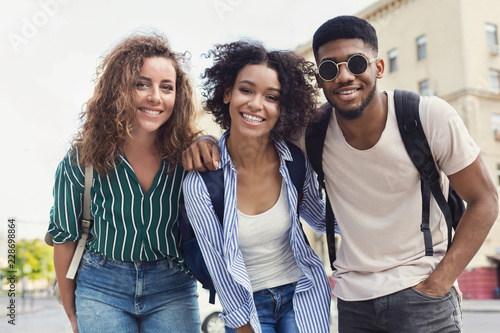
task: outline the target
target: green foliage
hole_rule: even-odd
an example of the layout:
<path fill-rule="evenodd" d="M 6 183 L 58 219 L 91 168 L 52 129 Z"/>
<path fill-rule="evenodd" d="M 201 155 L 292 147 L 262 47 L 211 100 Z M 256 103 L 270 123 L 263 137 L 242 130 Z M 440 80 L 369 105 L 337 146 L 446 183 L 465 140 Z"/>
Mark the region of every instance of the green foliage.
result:
<path fill-rule="evenodd" d="M 7 272 L 15 272 L 17 280 L 24 276 L 33 281 L 43 279 L 51 279 L 54 277 L 53 248 L 45 244 L 44 240 L 36 239 L 34 240 L 20 240 L 15 243 L 15 252 L 14 256 L 9 256 L 7 266 L 1 269 L 2 276 L 7 276 Z"/>

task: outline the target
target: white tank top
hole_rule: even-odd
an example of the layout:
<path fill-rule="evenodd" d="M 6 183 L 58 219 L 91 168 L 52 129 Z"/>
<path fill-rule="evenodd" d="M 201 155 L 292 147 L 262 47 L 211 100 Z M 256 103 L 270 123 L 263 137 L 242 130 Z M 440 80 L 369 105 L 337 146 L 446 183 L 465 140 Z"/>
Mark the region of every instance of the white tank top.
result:
<path fill-rule="evenodd" d="M 239 222 L 238 236 L 239 246 L 242 253 L 251 284 L 254 292 L 287 284 L 297 282 L 302 274 L 301 270 L 297 264 L 290 244 L 290 240 L 289 236 L 291 227 L 291 221 L 284 182 L 282 182 L 281 191 L 278 200 L 274 206 L 267 211 L 256 215 L 246 215 L 238 210 Z"/>

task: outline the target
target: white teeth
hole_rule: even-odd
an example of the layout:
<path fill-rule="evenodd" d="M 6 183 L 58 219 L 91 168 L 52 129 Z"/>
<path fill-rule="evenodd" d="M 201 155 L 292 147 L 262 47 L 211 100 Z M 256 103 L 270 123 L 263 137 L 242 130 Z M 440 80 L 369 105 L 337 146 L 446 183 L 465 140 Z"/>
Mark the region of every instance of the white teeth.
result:
<path fill-rule="evenodd" d="M 160 111 L 155 111 L 141 108 L 142 111 L 148 114 L 153 115 L 157 115 L 161 113 Z"/>
<path fill-rule="evenodd" d="M 354 90 L 351 90 L 339 92 L 340 95 L 345 95 L 350 94 L 356 92 L 355 88 Z"/>
<path fill-rule="evenodd" d="M 265 120 L 262 118 L 258 117 L 243 113 L 242 116 L 246 121 L 254 123 L 259 123 Z"/>

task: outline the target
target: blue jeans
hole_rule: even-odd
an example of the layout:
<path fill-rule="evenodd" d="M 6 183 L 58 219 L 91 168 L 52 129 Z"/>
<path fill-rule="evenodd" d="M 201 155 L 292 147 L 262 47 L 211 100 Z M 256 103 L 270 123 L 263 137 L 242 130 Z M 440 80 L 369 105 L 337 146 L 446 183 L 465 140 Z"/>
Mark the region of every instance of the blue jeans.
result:
<path fill-rule="evenodd" d="M 77 276 L 76 301 L 77 320 L 80 333 L 105 332 L 200 332 L 201 326 L 198 305 L 197 286 L 195 280 L 182 271 L 178 267 L 170 258 L 166 258 L 150 262 L 124 262 L 112 260 L 104 255 L 86 252 L 83 257 Z"/>
<path fill-rule="evenodd" d="M 445 297 L 435 297 L 424 294 L 412 288 L 408 288 L 399 292 L 367 301 L 345 301 L 338 299 L 338 309 L 339 333 L 383 332 L 398 333 L 403 332 L 407 333 L 450 332 L 461 332 L 462 322 L 462 313 L 459 303 L 459 297 L 454 287 Z"/>
<path fill-rule="evenodd" d="M 295 319 L 295 315 L 293 305 L 293 295 L 294 297 L 296 283 L 295 283 L 285 285 L 268 289 L 261 290 L 253 293 L 253 296 L 261 328 L 263 333 L 299 333 Z M 234 333 L 237 331 L 226 326 L 226 333 Z"/>

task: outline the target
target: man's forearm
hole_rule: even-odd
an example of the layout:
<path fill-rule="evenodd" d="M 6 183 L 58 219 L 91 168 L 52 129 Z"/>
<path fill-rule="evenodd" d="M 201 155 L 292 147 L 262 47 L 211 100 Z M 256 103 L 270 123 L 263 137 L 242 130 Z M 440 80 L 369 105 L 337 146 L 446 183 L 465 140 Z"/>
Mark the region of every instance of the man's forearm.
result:
<path fill-rule="evenodd" d="M 467 208 L 460 222 L 455 234 L 452 245 L 440 263 L 426 281 L 441 293 L 445 291 L 447 292 L 451 286 L 467 266 L 476 254 L 485 240 L 498 214 L 498 204 L 494 197 L 493 199 L 478 203 L 472 203 L 468 204 Z"/>

